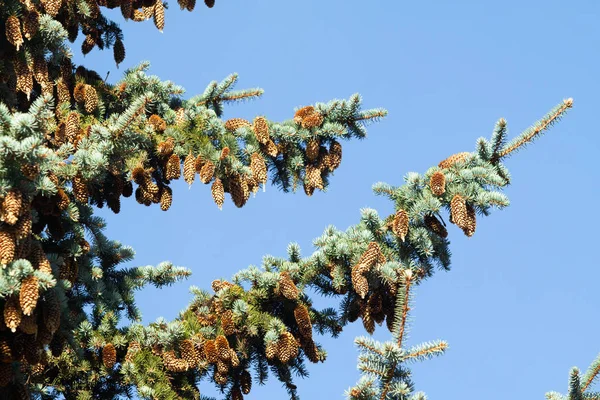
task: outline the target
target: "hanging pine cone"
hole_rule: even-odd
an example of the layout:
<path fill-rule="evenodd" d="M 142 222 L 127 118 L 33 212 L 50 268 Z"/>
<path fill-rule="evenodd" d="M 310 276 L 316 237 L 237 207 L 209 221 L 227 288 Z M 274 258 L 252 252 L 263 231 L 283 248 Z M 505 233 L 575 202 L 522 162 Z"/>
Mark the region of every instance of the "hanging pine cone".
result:
<path fill-rule="evenodd" d="M 215 2 L 215 0 L 205 0 L 205 4 L 208 8 L 212 8 L 214 6 Z"/>
<path fill-rule="evenodd" d="M 114 44 L 113 49 L 113 54 L 115 62 L 117 66 L 121 63 L 122 63 L 125 57 L 125 48 L 123 43 L 121 40 L 117 39 Z M 123 6 L 123 4 L 130 3 L 129 4 L 131 8 L 131 0 L 125 0 L 121 2 Z"/>
<path fill-rule="evenodd" d="M 453 155 L 442 161 L 437 165 L 441 168 L 445 169 L 449 168 L 458 163 L 465 162 L 463 161 L 467 160 L 471 153 L 467 152 L 462 152 Z"/>
<path fill-rule="evenodd" d="M 385 315 L 383 311 L 383 302 L 382 297 L 380 292 L 376 292 L 370 295 L 367 302 L 370 312 L 370 314 L 375 322 L 376 324 L 381 324 L 385 318 Z"/>
<path fill-rule="evenodd" d="M 58 100 L 59 104 L 66 103 L 70 103 L 71 99 L 71 95 L 68 86 L 62 78 L 59 78 L 56 82 L 56 87 Z"/>
<path fill-rule="evenodd" d="M 157 114 L 154 114 L 149 117 L 148 122 L 154 129 L 155 131 L 160 132 L 164 132 L 167 126 L 165 121 Z M 174 145 L 174 140 L 171 136 L 164 142 L 166 146 L 164 150 L 159 149 L 159 153 L 166 155 L 170 155 L 173 151 Z"/>
<path fill-rule="evenodd" d="M 264 160 L 258 152 L 254 152 L 251 157 L 250 168 L 253 175 L 259 183 L 266 184 L 268 178 L 267 173 L 267 168 Z"/>
<path fill-rule="evenodd" d="M 270 138 L 269 133 L 269 129 L 267 120 L 263 117 L 256 117 L 253 124 L 252 128 L 255 135 L 259 143 L 266 145 L 269 141 Z"/>
<path fill-rule="evenodd" d="M 23 19 L 23 33 L 25 37 L 30 40 L 32 37 L 36 35 L 39 29 L 39 13 L 34 9 L 26 12 L 26 13 Z"/>
<path fill-rule="evenodd" d="M 66 139 L 71 143 L 73 143 L 78 134 L 80 126 L 80 120 L 79 113 L 74 111 L 70 113 L 66 119 L 65 126 L 65 131 Z"/>
<path fill-rule="evenodd" d="M 242 118 L 234 118 L 227 120 L 224 125 L 225 129 L 229 131 L 235 132 L 238 129 L 244 127 L 249 127 L 251 126 L 250 122 Z"/>
<path fill-rule="evenodd" d="M 239 175 L 236 175 L 230 179 L 229 184 L 229 191 L 232 199 L 236 207 L 240 208 L 244 206 L 246 202 L 249 195 L 249 189 L 246 181 L 244 177 Z"/>
<path fill-rule="evenodd" d="M 306 156 L 309 161 L 314 162 L 317 158 L 319 155 L 320 143 L 318 139 L 313 138 L 308 141 L 306 145 Z"/>
<path fill-rule="evenodd" d="M 133 193 L 133 186 L 131 181 L 127 180 L 126 180 L 123 185 L 123 189 L 122 193 L 123 197 L 127 197 L 126 198 L 130 197 Z"/>
<path fill-rule="evenodd" d="M 39 282 L 37 276 L 32 275 L 22 280 L 19 296 L 20 306 L 24 315 L 30 316 L 37 304 L 38 299 L 39 295 Z"/>
<path fill-rule="evenodd" d="M 41 244 L 36 240 L 32 246 L 31 254 L 32 256 L 32 263 L 34 267 L 40 271 L 48 274 L 52 274 L 52 271 L 50 263 L 43 250 Z"/>
<path fill-rule="evenodd" d="M 193 341 L 189 339 L 184 339 L 180 345 L 180 351 L 182 359 L 186 361 L 190 368 L 195 368 L 198 364 L 200 362 L 200 358 L 197 350 L 195 345 Z"/>
<path fill-rule="evenodd" d="M 228 381 L 228 375 L 217 372 L 216 371 L 213 377 L 213 378 L 215 382 L 216 383 L 220 385 L 226 385 Z"/>
<path fill-rule="evenodd" d="M 215 345 L 218 353 L 218 357 L 222 360 L 226 361 L 230 359 L 230 347 L 228 342 L 225 336 L 222 335 L 218 335 L 215 340 Z"/>
<path fill-rule="evenodd" d="M 88 34 L 84 40 L 81 47 L 81 52 L 85 55 L 87 55 L 94 48 L 96 44 L 96 40 L 94 38 L 91 34 Z"/>
<path fill-rule="evenodd" d="M 138 352 L 141 351 L 141 347 L 139 343 L 135 341 L 133 341 L 129 343 L 125 359 L 126 362 L 133 362 L 133 359 Z"/>
<path fill-rule="evenodd" d="M 213 179 L 215 171 L 215 165 L 209 160 L 207 160 L 204 164 L 200 170 L 199 175 L 200 181 L 205 184 L 207 184 Z"/>
<path fill-rule="evenodd" d="M 278 349 L 277 355 L 279 359 L 283 364 L 287 364 L 287 363 L 298 355 L 298 343 L 294 337 L 291 333 L 286 331 L 280 337 L 278 341 Z"/>
<path fill-rule="evenodd" d="M 285 271 L 280 273 L 279 284 L 279 290 L 284 297 L 291 300 L 296 300 L 299 296 L 299 291 L 295 284 L 291 278 L 288 272 Z"/>
<path fill-rule="evenodd" d="M 231 392 L 231 400 L 243 400 L 244 398 L 242 394 L 241 390 L 239 386 L 236 385 L 232 387 Z"/>
<path fill-rule="evenodd" d="M 360 297 L 364 299 L 367 294 L 369 290 L 369 286 L 367 278 L 363 275 L 364 269 L 361 264 L 357 264 L 352 268 L 351 275 L 351 279 L 354 290 Z"/>
<path fill-rule="evenodd" d="M 451 209 L 451 221 L 455 224 L 460 228 L 464 230 L 468 225 L 468 219 L 469 221 L 467 206 L 466 201 L 461 195 L 457 194 L 452 198 L 450 205 Z"/>
<path fill-rule="evenodd" d="M 27 62 L 20 57 L 16 56 L 13 61 L 14 71 L 17 79 L 16 86 L 16 90 L 21 92 L 26 95 L 28 99 L 33 89 L 33 75 L 30 67 Z"/>
<path fill-rule="evenodd" d="M 195 158 L 191 152 L 190 150 L 190 152 L 184 161 L 183 172 L 184 179 L 190 186 L 193 182 L 195 177 L 196 170 L 195 172 Z"/>
<path fill-rule="evenodd" d="M 367 248 L 358 261 L 358 265 L 361 265 L 362 271 L 365 272 L 369 270 L 374 266 L 379 263 L 382 256 L 381 250 L 377 242 L 373 241 L 368 244 Z"/>
<path fill-rule="evenodd" d="M 93 86 L 89 85 L 85 85 L 84 103 L 84 107 L 86 112 L 89 113 L 93 113 L 96 109 L 98 106 L 98 96 L 96 90 Z"/>
<path fill-rule="evenodd" d="M 106 200 L 108 208 L 114 213 L 117 214 L 120 212 L 121 207 L 120 196 L 117 194 L 109 194 L 111 195 L 107 195 Z"/>
<path fill-rule="evenodd" d="M 38 166 L 34 164 L 24 164 L 22 165 L 21 166 L 21 171 L 26 178 L 30 180 L 35 180 L 37 176 L 38 176 L 40 171 Z"/>
<path fill-rule="evenodd" d="M 82 238 L 81 240 L 80 238 L 79 244 L 82 253 L 85 254 L 89 253 L 90 249 L 90 245 L 89 242 Z"/>
<path fill-rule="evenodd" d="M 16 248 L 15 237 L 13 230 L 3 225 L 0 229 L 0 265 L 3 268 L 9 263 L 14 260 Z"/>
<path fill-rule="evenodd" d="M 0 338 L 0 362 L 3 363 L 11 363 L 13 360 L 15 356 L 14 356 L 12 348 L 9 342 L 6 338 Z"/>
<path fill-rule="evenodd" d="M 305 305 L 300 303 L 295 307 L 294 312 L 294 316 L 301 334 L 305 338 L 312 338 L 312 325 L 308 310 Z"/>
<path fill-rule="evenodd" d="M 330 162 L 330 156 L 328 151 L 324 146 L 320 146 L 319 151 L 319 156 L 318 156 L 316 164 L 318 169 L 322 172 L 324 172 L 331 169 Z"/>
<path fill-rule="evenodd" d="M 73 193 L 76 200 L 81 203 L 87 203 L 89 198 L 89 193 L 87 187 L 87 185 L 79 172 L 73 179 L 72 185 L 73 189 Z"/>
<path fill-rule="evenodd" d="M 233 317 L 233 312 L 230 310 L 226 310 L 221 316 L 221 326 L 223 329 L 225 335 L 232 335 L 237 332 L 236 331 L 235 325 Z"/>
<path fill-rule="evenodd" d="M 146 18 L 144 14 L 141 10 L 134 9 L 132 13 L 131 19 L 134 21 L 139 22 L 146 20 Z"/>
<path fill-rule="evenodd" d="M 121 13 L 124 19 L 126 19 L 126 20 L 131 18 L 133 13 L 133 1 L 131 0 L 121 0 L 120 3 L 120 7 Z M 115 58 L 115 62 L 117 60 L 116 56 Z M 117 62 L 118 65 L 121 62 Z M 124 55 L 124 50 L 123 53 Z"/>
<path fill-rule="evenodd" d="M 408 214 L 405 210 L 401 209 L 396 212 L 393 221 L 392 226 L 392 230 L 394 234 L 398 237 L 404 242 L 409 229 L 409 218 Z"/>
<path fill-rule="evenodd" d="M 21 192 L 17 189 L 13 189 L 9 190 L 2 202 L 0 213 L 1 220 L 13 226 L 17 221 L 21 213 L 21 209 L 23 201 Z"/>
<path fill-rule="evenodd" d="M 210 363 L 215 363 L 219 360 L 219 355 L 214 340 L 207 340 L 204 345 L 204 352 L 206 360 Z"/>
<path fill-rule="evenodd" d="M 303 349 L 306 356 L 311 362 L 316 363 L 320 361 L 323 361 L 323 359 L 320 355 L 318 349 L 316 345 L 312 339 L 308 340 L 306 340 L 302 345 L 302 349 Z"/>
<path fill-rule="evenodd" d="M 309 186 L 306 181 L 305 181 L 303 185 L 303 188 L 306 195 L 310 197 L 311 196 L 313 195 L 315 188 L 314 186 Z"/>
<path fill-rule="evenodd" d="M 162 211 L 166 211 L 171 207 L 172 203 L 172 190 L 169 186 L 164 186 L 162 189 L 160 197 L 160 207 Z"/>
<path fill-rule="evenodd" d="M 225 146 L 221 151 L 221 153 L 219 159 L 219 160 L 223 160 L 229 155 L 230 151 L 229 147 Z"/>
<path fill-rule="evenodd" d="M 41 350 L 38 343 L 35 338 L 31 333 L 26 335 L 20 335 L 16 338 L 18 338 L 19 345 L 22 349 L 23 355 L 27 364 L 33 365 L 36 364 L 40 361 L 41 357 Z M 30 399 L 28 396 L 24 399 Z"/>
<path fill-rule="evenodd" d="M 55 294 L 51 292 L 45 295 L 45 299 L 43 311 L 43 317 L 45 328 L 53 335 L 58 329 L 60 325 L 60 304 Z"/>
<path fill-rule="evenodd" d="M 424 216 L 424 221 L 426 226 L 432 231 L 439 236 L 443 238 L 445 238 L 449 235 L 446 229 L 443 225 L 435 216 L 428 214 Z"/>
<path fill-rule="evenodd" d="M 180 178 L 181 174 L 180 157 L 176 154 L 172 154 L 169 158 L 166 165 L 165 172 L 165 179 L 169 180 L 178 179 Z"/>
<path fill-rule="evenodd" d="M 244 370 L 240 375 L 240 384 L 243 394 L 249 394 L 251 390 L 252 384 L 252 379 L 250 373 L 246 370 Z"/>
<path fill-rule="evenodd" d="M 273 341 L 266 344 L 265 351 L 265 355 L 268 360 L 274 360 L 277 355 L 278 351 L 278 345 L 277 341 Z"/>
<path fill-rule="evenodd" d="M 372 317 L 370 308 L 366 304 L 363 309 L 362 316 L 361 315 L 362 319 L 363 326 L 365 329 L 369 334 L 373 334 L 373 333 L 375 329 L 375 322 Z"/>
<path fill-rule="evenodd" d="M 212 197 L 214 201 L 221 210 L 224 202 L 224 188 L 222 183 L 220 179 L 216 178 L 211 188 L 211 191 Z"/>
<path fill-rule="evenodd" d="M 310 165 L 306 165 L 305 184 L 306 186 L 323 190 L 324 186 L 323 181 L 321 175 L 321 171 L 317 168 L 309 164 Z"/>
<path fill-rule="evenodd" d="M 162 356 L 164 365 L 167 370 L 173 372 L 183 372 L 189 369 L 188 363 L 183 359 L 177 358 L 173 350 L 163 352 Z"/>
<path fill-rule="evenodd" d="M 13 296 L 8 298 L 5 304 L 3 316 L 4 316 L 4 321 L 7 327 L 14 333 L 19 325 L 23 316 L 22 311 L 20 307 L 19 302 L 16 297 Z"/>
<path fill-rule="evenodd" d="M 76 102 L 81 103 L 85 102 L 85 98 L 86 84 L 80 82 L 75 85 L 73 92 L 73 96 Z"/>
<path fill-rule="evenodd" d="M 115 364 L 117 360 L 117 356 L 115 347 L 112 343 L 108 343 L 103 347 L 102 352 L 102 359 L 104 366 L 108 369 L 112 369 Z"/>
<path fill-rule="evenodd" d="M 206 161 L 201 155 L 198 155 L 195 160 L 194 167 L 197 173 L 200 173 L 201 170 L 204 165 L 205 165 Z"/>
<path fill-rule="evenodd" d="M 62 0 L 41 0 L 42 5 L 46 13 L 53 17 L 57 15 L 59 11 L 62 6 L 63 2 Z"/>
<path fill-rule="evenodd" d="M 462 229 L 465 235 L 469 237 L 473 236 L 475 232 L 476 228 L 476 212 L 473 206 L 467 203 L 466 208 L 466 212 L 467 210 L 466 216 L 465 225 Z"/>
<path fill-rule="evenodd" d="M 279 153 L 279 149 L 278 147 L 273 140 L 269 139 L 268 139 L 266 143 L 262 148 L 265 153 L 272 157 L 277 157 L 278 153 Z"/>
<path fill-rule="evenodd" d="M 17 51 L 18 51 L 20 47 L 23 43 L 23 39 L 20 27 L 20 22 L 17 16 L 11 15 L 6 19 L 5 24 L 5 32 L 8 42 L 15 46 Z"/>
<path fill-rule="evenodd" d="M 331 143 L 329 151 L 329 167 L 331 171 L 333 171 L 338 168 L 341 163 L 342 159 L 342 147 L 340 143 L 334 140 Z"/>
<path fill-rule="evenodd" d="M 131 176 L 134 182 L 139 185 L 144 185 L 147 179 L 150 179 L 146 170 L 145 170 L 141 164 L 133 168 L 131 172 Z"/>
<path fill-rule="evenodd" d="M 153 20 L 155 25 L 158 30 L 162 32 L 163 31 L 165 22 L 164 7 L 162 0 L 157 0 L 154 7 Z"/>
<path fill-rule="evenodd" d="M 26 238 L 31 234 L 32 228 L 32 218 L 31 213 L 27 210 L 20 218 L 16 223 L 14 232 L 16 240 L 22 240 Z"/>
<path fill-rule="evenodd" d="M 33 75 L 35 79 L 42 88 L 43 93 L 47 93 L 52 94 L 52 90 L 48 90 L 51 86 L 49 81 L 48 72 L 48 67 L 45 59 L 43 55 L 36 55 L 33 60 Z"/>
<path fill-rule="evenodd" d="M 8 363 L 0 363 L 0 387 L 5 387 L 9 385 L 12 381 L 13 377 L 12 364 Z"/>
<path fill-rule="evenodd" d="M 445 176 L 442 171 L 437 171 L 431 176 L 430 181 L 430 188 L 433 194 L 437 196 L 441 196 L 445 193 L 445 189 L 446 181 Z"/>

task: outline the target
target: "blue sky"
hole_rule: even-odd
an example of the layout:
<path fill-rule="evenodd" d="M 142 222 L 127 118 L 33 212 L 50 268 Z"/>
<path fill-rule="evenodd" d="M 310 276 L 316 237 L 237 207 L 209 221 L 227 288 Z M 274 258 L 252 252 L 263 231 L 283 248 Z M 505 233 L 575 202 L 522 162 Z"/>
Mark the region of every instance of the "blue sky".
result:
<path fill-rule="evenodd" d="M 137 296 L 147 323 L 161 316 L 173 319 L 191 298 L 186 288 L 191 284 L 208 289 L 213 278 L 226 278 L 251 264 L 258 264 L 263 254 L 284 255 L 288 242 L 297 241 L 308 255 L 312 241 L 329 223 L 343 229 L 358 221 L 360 207 L 374 207 L 384 216 L 392 211 L 392 204 L 371 194 L 371 185 L 379 180 L 398 185 L 408 171 L 422 172 L 452 153 L 473 150 L 477 137 L 490 135 L 496 119 L 505 117 L 513 137 L 566 97 L 573 97 L 576 105 L 564 120 L 533 146 L 508 161 L 514 183 L 506 191 L 513 205 L 480 221 L 475 236 L 467 240 L 455 226 L 450 228 L 454 264 L 450 273 L 440 273 L 417 289 L 410 343 L 436 339 L 448 340 L 450 348 L 445 356 L 414 366 L 414 382 L 433 399 L 486 398 L 542 398 L 546 390 L 566 391 L 569 367 L 577 365 L 585 369 L 597 354 L 600 325 L 597 320 L 599 264 L 594 255 L 600 221 L 593 205 L 599 195 L 597 158 L 600 150 L 597 127 L 600 57 L 600 4 L 595 1 L 434 1 L 426 2 L 331 0 L 218 2 L 210 11 L 199 1 L 194 13 L 182 12 L 172 0 L 163 34 L 150 23 L 123 22 L 127 59 L 118 71 L 109 52 L 92 51 L 83 61 L 103 75 L 108 71 L 113 82 L 125 68 L 147 59 L 153 64 L 150 72 L 183 85 L 190 96 L 202 91 L 210 80 L 219 80 L 232 72 L 240 73 L 239 87 L 263 87 L 266 94 L 258 101 L 226 108 L 225 118 L 264 115 L 277 121 L 292 117 L 294 107 L 362 93 L 365 107 L 386 107 L 388 118 L 370 127 L 368 140 L 345 144 L 343 165 L 336 172 L 328 192 L 308 198 L 302 193 L 285 195 L 272 186 L 238 210 L 228 199 L 222 212 L 212 203 L 208 186 L 196 182 L 189 191 L 184 181 L 176 183 L 173 208 L 165 214 L 156 206 L 147 209 L 128 198 L 118 216 L 100 210 L 107 220 L 109 236 L 137 249 L 136 265 L 156 264 L 166 259 L 194 270 L 190 280 L 161 291 L 148 288 Z M 355 337 L 363 333 L 361 324 L 353 324 L 337 339 L 322 338 L 330 356 L 325 364 L 310 365 L 311 378 L 297 381 L 302 399 L 342 399 L 343 391 L 357 381 Z M 247 399 L 285 399 L 285 392 L 273 377 L 265 387 L 255 387 Z M 382 327 L 374 336 L 385 340 L 389 334 Z M 200 388 L 206 394 L 214 392 L 206 381 Z"/>

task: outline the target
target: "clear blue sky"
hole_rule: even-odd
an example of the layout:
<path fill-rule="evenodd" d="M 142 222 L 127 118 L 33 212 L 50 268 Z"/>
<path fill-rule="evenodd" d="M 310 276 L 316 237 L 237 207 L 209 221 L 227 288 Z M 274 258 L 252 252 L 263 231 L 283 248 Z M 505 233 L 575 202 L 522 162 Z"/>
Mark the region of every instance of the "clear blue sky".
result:
<path fill-rule="evenodd" d="M 390 117 L 370 127 L 368 140 L 345 144 L 343 165 L 335 172 L 329 192 L 308 198 L 302 193 L 284 195 L 271 186 L 239 211 L 228 199 L 221 213 L 212 202 L 208 186 L 196 182 L 189 191 L 185 182 L 176 183 L 173 208 L 167 213 L 138 205 L 133 198 L 126 200 L 118 217 L 101 210 L 108 221 L 108 235 L 137 249 L 136 265 L 156 264 L 165 259 L 194 270 L 190 280 L 161 291 L 151 289 L 138 293 L 145 323 L 162 316 L 172 319 L 189 302 L 188 285 L 209 288 L 212 279 L 229 277 L 239 269 L 259 263 L 263 254 L 284 255 L 288 242 L 297 241 L 308 255 L 312 241 L 329 223 L 344 229 L 359 220 L 359 208 L 370 206 L 387 216 L 392 204 L 371 194 L 371 185 L 379 180 L 398 185 L 407 171 L 422 172 L 452 153 L 473 150 L 477 136 L 489 136 L 497 118 L 505 117 L 514 136 L 564 98 L 573 97 L 576 105 L 564 120 L 536 144 L 507 162 L 514 182 L 507 190 L 512 206 L 480 221 L 475 236 L 467 240 L 455 226 L 450 228 L 454 264 L 450 273 L 440 273 L 417 289 L 410 342 L 414 344 L 431 339 L 446 339 L 451 347 L 445 356 L 414 366 L 415 386 L 434 399 L 534 399 L 551 390 L 566 391 L 569 367 L 577 365 L 585 369 L 600 350 L 598 317 L 600 265 L 595 257 L 600 220 L 594 206 L 599 196 L 597 159 L 600 148 L 596 118 L 600 107 L 600 4 L 596 1 L 403 1 L 307 0 L 301 1 L 218 1 L 211 11 L 199 1 L 194 13 L 179 11 L 176 1 L 171 1 L 164 34 L 159 33 L 151 23 L 123 22 L 127 58 L 119 71 L 115 69 L 110 52 L 93 51 L 84 62 L 114 81 L 124 68 L 148 58 L 152 63 L 151 72 L 185 86 L 189 95 L 202 92 L 208 82 L 238 71 L 240 88 L 260 86 L 266 90 L 262 100 L 226 108 L 225 118 L 264 115 L 277 121 L 292 117 L 294 107 L 362 93 L 365 107 L 386 107 Z M 302 399 L 342 399 L 343 391 L 357 381 L 355 336 L 363 333 L 361 324 L 353 324 L 338 340 L 321 339 L 330 353 L 326 364 L 310 365 L 311 379 L 297 381 Z M 255 387 L 248 399 L 285 399 L 285 393 L 274 378 L 264 388 Z M 214 392 L 205 381 L 200 390 L 208 394 Z M 387 339 L 387 331 L 381 328 L 375 337 Z"/>

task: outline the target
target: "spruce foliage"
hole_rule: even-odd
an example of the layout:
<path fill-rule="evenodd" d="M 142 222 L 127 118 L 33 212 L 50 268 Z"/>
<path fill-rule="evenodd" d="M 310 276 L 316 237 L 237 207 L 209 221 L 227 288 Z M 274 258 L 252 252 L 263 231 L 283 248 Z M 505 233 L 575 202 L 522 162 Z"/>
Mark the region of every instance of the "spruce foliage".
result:
<path fill-rule="evenodd" d="M 444 215 L 467 236 L 475 234 L 477 218 L 510 204 L 501 190 L 511 182 L 503 160 L 541 135 L 573 105 L 566 99 L 536 124 L 509 142 L 504 119 L 498 122 L 491 138 L 478 140 L 475 152 L 455 154 L 422 174 L 409 173 L 399 188 L 380 182 L 373 187 L 376 194 L 387 196 L 396 206 L 393 215 L 382 217 L 373 209 L 362 209 L 360 221 L 343 232 L 330 225 L 314 243 L 317 250 L 303 258 L 297 244 L 289 244 L 287 258 L 264 257 L 260 266 L 241 270 L 230 281 L 214 280 L 211 292 L 192 287 L 193 300 L 173 322 L 161 319 L 144 327 L 134 293 L 148 285 L 163 287 L 190 276 L 190 270 L 165 261 L 156 266 L 124 267 L 134 256 L 134 250 L 104 235 L 105 222 L 93 212 L 105 206 L 119 214 L 122 198 L 134 197 L 138 203 L 167 210 L 176 197 L 169 184 L 177 179 L 211 185 L 210 194 L 219 208 L 229 206 L 225 194 L 240 208 L 268 181 L 286 192 L 301 189 L 309 196 L 317 189 L 324 191 L 342 160 L 342 141 L 366 137 L 365 123 L 385 117 L 385 109 L 362 110 L 360 95 L 299 108 L 289 120 L 277 122 L 258 115 L 252 122 L 237 118 L 222 120 L 225 105 L 259 97 L 262 89 L 234 90 L 237 74 L 209 84 L 202 94 L 186 98 L 182 87 L 149 74 L 147 61 L 126 71 L 119 81 L 111 85 L 92 70 L 72 64 L 68 41 L 74 42 L 80 31 L 85 37 L 81 52 L 112 48 L 117 65 L 125 58 L 124 38 L 118 26 L 103 15 L 103 8 L 119 8 L 124 17 L 136 21 L 151 19 L 160 31 L 165 27 L 165 3 L 151 0 L 43 0 L 39 2 L 4 0 L 0 9 L 0 134 L 0 398 L 27 398 L 108 399 L 137 397 L 151 399 L 206 399 L 197 389 L 202 379 L 217 385 L 227 399 L 242 399 L 256 383 L 265 383 L 270 373 L 283 384 L 292 399 L 299 398 L 293 376 L 307 376 L 306 362 L 324 362 L 328 353 L 317 341 L 317 334 L 337 336 L 347 324 L 360 319 L 368 334 L 385 322 L 393 340 L 381 344 L 365 336 L 355 340 L 361 351 L 359 367 L 364 376 L 347 394 L 350 399 L 423 399 L 410 378 L 409 362 L 424 360 L 443 353 L 448 344 L 439 340 L 408 348 L 405 341 L 413 289 L 440 269 L 450 269 L 450 248 Z M 574 369 L 568 399 L 595 398 L 585 393 L 599 370 L 597 361 L 581 379 Z M 337 307 L 316 309 L 308 289 L 337 300 Z M 178 0 L 179 8 L 193 11 L 195 0 Z M 204 1 L 212 9 L 215 1 Z"/>

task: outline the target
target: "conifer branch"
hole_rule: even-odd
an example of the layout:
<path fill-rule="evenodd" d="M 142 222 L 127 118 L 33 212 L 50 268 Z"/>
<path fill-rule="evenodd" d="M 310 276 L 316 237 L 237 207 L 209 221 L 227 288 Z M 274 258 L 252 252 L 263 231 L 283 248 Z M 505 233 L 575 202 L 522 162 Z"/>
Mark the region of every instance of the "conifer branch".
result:
<path fill-rule="evenodd" d="M 410 310 L 410 302 L 412 279 L 412 270 L 405 270 L 402 278 L 403 282 L 400 288 L 399 287 L 400 292 L 397 297 L 396 304 L 396 310 L 394 318 L 394 333 L 398 347 L 402 348 L 405 331 L 406 329 L 408 314 Z"/>
<path fill-rule="evenodd" d="M 447 343 L 443 341 L 437 341 L 433 343 L 424 344 L 413 349 L 409 350 L 407 354 L 403 356 L 403 361 L 420 360 L 427 358 L 431 358 L 432 356 L 439 355 L 445 352 L 448 347 Z"/>
<path fill-rule="evenodd" d="M 592 384 L 596 379 L 600 371 L 600 356 L 599 354 L 592 363 L 582 378 L 583 382 L 582 388 L 582 392 L 585 392 Z"/>
<path fill-rule="evenodd" d="M 570 98 L 563 101 L 563 103 L 557 106 L 532 127 L 526 130 L 520 135 L 505 146 L 498 154 L 498 158 L 501 159 L 536 139 L 539 135 L 549 128 L 561 118 L 565 114 L 568 109 L 572 108 L 573 103 L 573 99 Z"/>

